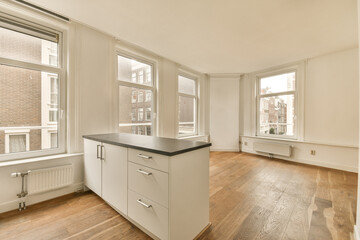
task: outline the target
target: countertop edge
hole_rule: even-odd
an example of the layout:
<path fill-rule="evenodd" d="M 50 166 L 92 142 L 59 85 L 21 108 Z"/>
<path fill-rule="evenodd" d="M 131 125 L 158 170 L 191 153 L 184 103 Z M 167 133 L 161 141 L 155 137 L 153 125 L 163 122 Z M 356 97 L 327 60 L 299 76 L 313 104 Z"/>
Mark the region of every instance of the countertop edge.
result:
<path fill-rule="evenodd" d="M 142 147 L 140 146 L 136 146 L 128 144 L 110 141 L 102 139 L 97 138 L 90 135 L 85 135 L 81 137 L 88 139 L 101 142 L 109 144 L 114 145 L 131 148 L 134 149 L 141 150 L 158 154 L 163 155 L 170 156 L 168 157 L 174 156 L 188 152 L 204 148 L 209 147 L 213 144 L 210 143 L 207 143 L 203 145 L 199 146 L 197 146 L 174 152 L 168 152 L 154 149 Z"/>

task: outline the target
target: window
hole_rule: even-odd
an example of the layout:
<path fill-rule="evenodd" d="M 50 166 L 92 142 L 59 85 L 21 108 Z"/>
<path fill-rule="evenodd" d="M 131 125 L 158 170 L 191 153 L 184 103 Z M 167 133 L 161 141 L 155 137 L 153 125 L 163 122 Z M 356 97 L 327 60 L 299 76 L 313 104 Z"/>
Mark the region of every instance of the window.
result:
<path fill-rule="evenodd" d="M 257 112 L 257 117 L 258 121 L 257 128 L 257 135 L 262 136 L 283 137 L 288 138 L 292 138 L 296 137 L 296 111 L 295 107 L 296 95 L 296 70 L 269 76 L 258 77 Z"/>
<path fill-rule="evenodd" d="M 143 102 L 144 98 L 143 100 L 144 96 L 143 98 L 143 92 L 141 91 L 139 91 L 138 96 L 138 100 L 139 104 L 141 102 Z"/>
<path fill-rule="evenodd" d="M 132 78 L 131 82 L 136 83 L 137 81 L 137 73 L 135 72 L 132 73 Z"/>
<path fill-rule="evenodd" d="M 0 160 L 8 160 L 21 158 L 41 156 L 65 152 L 65 119 L 60 119 L 60 113 L 64 106 L 66 101 L 61 101 L 64 91 L 63 75 L 66 64 L 61 60 L 67 58 L 62 55 L 62 36 L 60 32 L 8 15 L 0 13 L 0 132 L 0 142 L 6 142 L 0 149 Z M 50 133 L 56 134 L 56 143 L 55 136 Z"/>
<path fill-rule="evenodd" d="M 146 94 L 145 101 L 147 102 L 151 102 L 152 92 L 148 90 L 146 90 Z"/>
<path fill-rule="evenodd" d="M 143 108 L 139 108 L 138 111 L 138 121 L 143 121 Z"/>
<path fill-rule="evenodd" d="M 133 89 L 132 92 L 132 96 L 131 101 L 132 103 L 136 103 L 137 101 L 137 91 Z"/>
<path fill-rule="evenodd" d="M 146 72 L 146 83 L 150 83 L 152 80 L 151 76 L 152 76 L 151 70 L 149 69 L 147 69 Z"/>
<path fill-rule="evenodd" d="M 119 105 L 119 132 L 137 134 L 142 134 L 142 135 L 154 132 L 154 118 L 152 118 L 154 107 L 154 101 L 155 89 L 153 81 L 153 65 L 149 63 L 146 63 L 123 56 L 118 55 L 118 77 L 119 93 L 118 97 Z M 148 82 L 148 73 L 152 76 Z M 137 81 L 132 80 L 137 76 L 138 77 Z M 144 77 L 144 73 L 146 73 L 145 80 Z"/>
<path fill-rule="evenodd" d="M 20 134 L 22 135 L 10 135 L 9 138 L 9 153 L 24 152 L 26 151 L 26 135 L 24 134 Z"/>
<path fill-rule="evenodd" d="M 51 137 L 51 148 L 57 148 L 58 146 L 58 134 L 56 133 L 50 133 Z"/>
<path fill-rule="evenodd" d="M 12 130 L 6 130 L 4 131 L 5 135 L 5 153 L 17 153 L 29 151 L 29 136 L 30 130 L 28 129 L 21 129 L 19 130 L 16 129 Z"/>
<path fill-rule="evenodd" d="M 151 121 L 151 108 L 146 108 L 146 113 L 145 117 L 146 121 Z"/>
<path fill-rule="evenodd" d="M 196 122 L 197 116 L 197 95 L 196 80 L 186 77 L 179 75 L 178 78 L 178 135 L 179 137 L 191 135 L 195 135 L 197 132 L 197 126 Z"/>

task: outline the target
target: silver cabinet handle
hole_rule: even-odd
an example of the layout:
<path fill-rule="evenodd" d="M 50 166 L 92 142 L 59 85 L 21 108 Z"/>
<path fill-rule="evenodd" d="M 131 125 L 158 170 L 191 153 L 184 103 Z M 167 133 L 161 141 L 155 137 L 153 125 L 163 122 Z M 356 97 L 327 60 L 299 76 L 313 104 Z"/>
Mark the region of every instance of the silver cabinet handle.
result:
<path fill-rule="evenodd" d="M 138 157 L 146 159 L 152 159 L 152 157 L 151 156 L 147 156 L 142 154 L 137 154 Z"/>
<path fill-rule="evenodd" d="M 145 204 L 144 201 L 143 203 L 141 199 L 138 199 L 137 202 L 147 208 L 153 207 L 152 206 L 152 205 Z"/>
<path fill-rule="evenodd" d="M 100 159 L 102 157 L 100 156 L 99 155 L 99 154 L 101 150 L 98 149 L 102 146 L 101 145 L 97 145 L 97 159 Z"/>
<path fill-rule="evenodd" d="M 153 174 L 151 172 L 147 172 L 141 169 L 139 169 L 136 171 L 145 175 L 149 175 L 148 176 Z"/>
<path fill-rule="evenodd" d="M 103 160 L 104 160 L 105 156 L 105 147 L 103 146 L 101 146 L 101 155 L 100 159 Z"/>

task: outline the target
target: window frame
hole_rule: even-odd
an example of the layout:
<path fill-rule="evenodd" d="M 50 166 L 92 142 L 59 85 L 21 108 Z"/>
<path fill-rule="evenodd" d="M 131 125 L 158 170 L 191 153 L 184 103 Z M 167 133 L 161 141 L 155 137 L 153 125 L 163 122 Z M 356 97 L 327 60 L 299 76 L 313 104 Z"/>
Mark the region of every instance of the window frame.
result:
<path fill-rule="evenodd" d="M 67 39 L 67 28 L 63 27 L 55 26 L 51 24 L 36 21 L 32 21 L 31 17 L 28 18 L 31 20 L 24 19 L 25 16 L 18 16 L 10 15 L 0 11 L 0 17 L 15 21 L 31 28 L 49 32 L 58 35 L 58 65 L 56 66 L 42 64 L 23 61 L 10 58 L 0 57 L 0 65 L 15 67 L 22 69 L 27 69 L 42 72 L 46 72 L 50 74 L 56 74 L 58 77 L 58 134 L 58 148 L 50 149 L 45 149 L 29 151 L 18 153 L 8 153 L 0 154 L 0 162 L 28 158 L 47 156 L 65 153 L 66 151 L 66 134 L 67 128 L 66 121 L 67 117 L 66 110 L 66 91 L 67 81 L 66 76 L 67 68 L 66 70 L 67 62 L 67 45 L 65 39 Z M 6 28 L 27 35 L 31 35 L 38 38 L 47 40 L 49 39 L 43 38 L 41 34 L 37 35 L 34 31 L 30 33 L 26 30 L 22 31 L 17 27 L 12 28 L 8 27 Z M 14 129 L 39 129 L 31 126 L 18 126 L 16 127 L 0 127 L 2 131 Z M 27 138 L 27 148 L 29 147 L 28 142 L 28 135 Z"/>
<path fill-rule="evenodd" d="M 116 65 L 115 69 L 116 69 L 115 79 L 117 88 L 116 89 L 116 107 L 117 105 L 116 112 L 116 128 L 118 132 L 121 125 L 119 122 L 119 110 L 120 106 L 119 101 L 119 87 L 121 86 L 133 88 L 137 88 L 144 91 L 144 95 L 145 95 L 148 90 L 152 92 L 151 102 L 152 116 L 151 122 L 152 132 L 152 137 L 157 135 L 157 120 L 156 116 L 157 110 L 157 97 L 156 66 L 156 62 L 140 56 L 118 49 L 115 54 L 116 58 Z M 146 85 L 147 82 L 143 79 L 143 84 L 120 80 L 117 75 L 118 71 L 118 56 L 124 57 L 130 60 L 134 60 L 147 65 L 151 66 L 152 73 L 151 76 L 151 85 Z M 136 127 L 142 126 L 142 124 L 133 123 L 135 124 L 126 124 L 127 126 Z M 138 110 L 136 116 L 138 121 Z M 143 101 L 145 101 L 145 96 L 143 97 Z M 137 73 L 137 79 L 139 76 Z M 138 134 L 138 130 L 136 134 Z M 143 75 L 144 78 L 144 72 Z M 138 99 L 138 94 L 137 97 Z"/>
<path fill-rule="evenodd" d="M 199 76 L 195 75 L 196 74 L 189 73 L 183 70 L 180 70 L 177 75 L 176 86 L 177 97 L 176 102 L 176 110 L 177 108 L 176 115 L 176 126 L 177 132 L 176 134 L 177 138 L 184 138 L 193 136 L 197 136 L 198 134 L 199 105 Z M 179 131 L 180 127 L 179 120 L 179 100 L 180 96 L 185 97 L 190 97 L 194 99 L 195 101 L 194 108 L 194 132 L 192 133 L 186 134 L 182 134 L 180 135 Z M 178 88 L 179 84 L 179 76 L 193 80 L 195 83 L 195 93 L 194 95 L 190 94 L 180 93 Z"/>
<path fill-rule="evenodd" d="M 271 71 L 261 73 L 256 75 L 256 81 L 255 85 L 256 93 L 256 107 L 255 111 L 256 117 L 256 126 L 255 133 L 257 137 L 269 138 L 289 140 L 299 140 L 299 128 L 300 130 L 299 121 L 299 114 L 300 110 L 299 99 L 299 93 L 302 89 L 300 84 L 301 80 L 299 77 L 299 66 L 290 66 L 292 67 L 287 67 Z M 271 134 L 260 134 L 260 99 L 262 98 L 278 96 L 282 96 L 285 95 L 294 95 L 294 135 L 292 136 Z M 286 91 L 282 92 L 265 94 L 261 94 L 260 82 L 262 78 L 270 77 L 284 74 L 293 72 L 295 73 L 295 90 L 291 91 Z"/>

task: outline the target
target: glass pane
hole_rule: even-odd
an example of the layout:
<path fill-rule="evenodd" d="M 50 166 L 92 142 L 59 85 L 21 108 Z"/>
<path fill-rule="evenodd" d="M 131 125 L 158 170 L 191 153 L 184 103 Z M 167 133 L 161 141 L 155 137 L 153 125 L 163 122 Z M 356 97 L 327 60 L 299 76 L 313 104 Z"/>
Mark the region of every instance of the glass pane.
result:
<path fill-rule="evenodd" d="M 125 57 L 119 56 L 118 57 L 118 80 L 123 81 L 141 84 L 151 86 L 152 84 L 152 66 L 147 64 L 142 63 Z"/>
<path fill-rule="evenodd" d="M 54 66 L 58 66 L 58 44 L 53 42 L 28 35 L 10 30 L 0 27 L 0 56 L 6 58 L 39 64 L 49 65 Z"/>
<path fill-rule="evenodd" d="M 195 84 L 195 80 L 187 78 L 182 76 L 178 76 L 178 90 L 181 94 L 182 93 L 188 94 L 195 95 L 195 88 L 196 90 Z"/>
<path fill-rule="evenodd" d="M 11 144 L 9 138 L 9 142 L 5 141 L 5 135 L 13 133 L 14 131 L 18 134 L 29 134 L 29 146 L 25 147 L 31 151 L 46 149 L 52 148 L 51 138 L 51 133 L 57 133 L 58 129 L 58 104 L 59 100 L 58 83 L 58 78 L 57 74 L 26 69 L 15 67 L 0 65 L 0 141 L 6 144 L 0 144 L 0 154 L 5 153 L 6 149 L 10 150 Z"/>
<path fill-rule="evenodd" d="M 195 100 L 193 97 L 189 97 L 179 96 L 179 135 L 184 135 L 191 134 L 195 133 Z"/>
<path fill-rule="evenodd" d="M 58 146 L 58 134 L 56 133 L 51 133 L 51 148 L 57 148 Z"/>
<path fill-rule="evenodd" d="M 139 88 L 135 88 L 123 86 L 119 86 L 119 131 L 125 133 L 129 133 L 145 135 L 152 135 L 152 100 L 152 91 L 146 90 Z M 148 97 L 151 101 L 146 101 Z M 145 95 L 145 100 L 145 102 L 143 98 Z"/>
<path fill-rule="evenodd" d="M 281 135 L 290 136 L 294 136 L 294 131 L 295 127 L 294 125 L 295 121 L 294 104 L 294 95 L 293 94 L 289 95 L 283 95 L 279 96 L 269 97 L 260 98 L 260 117 L 259 121 L 260 125 L 260 134 Z"/>
<path fill-rule="evenodd" d="M 279 75 L 277 75 L 269 77 L 261 78 L 260 81 L 260 94 L 266 94 L 283 92 L 290 91 L 294 91 L 295 89 L 295 72 L 290 72 L 292 73 L 287 73 Z"/>
<path fill-rule="evenodd" d="M 9 138 L 9 153 L 24 152 L 26 151 L 26 135 L 22 134 L 23 135 L 10 135 Z"/>

